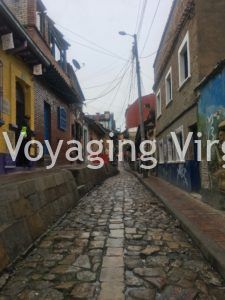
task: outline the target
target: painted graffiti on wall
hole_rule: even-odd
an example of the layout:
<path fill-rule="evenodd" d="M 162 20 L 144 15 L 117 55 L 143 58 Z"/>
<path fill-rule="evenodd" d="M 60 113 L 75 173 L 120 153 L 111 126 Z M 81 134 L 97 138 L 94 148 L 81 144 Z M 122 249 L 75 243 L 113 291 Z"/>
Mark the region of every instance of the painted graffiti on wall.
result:
<path fill-rule="evenodd" d="M 189 185 L 188 182 L 188 172 L 184 164 L 179 164 L 178 168 L 177 169 L 177 182 L 180 182 L 181 180 L 182 185 L 187 189 Z"/>
<path fill-rule="evenodd" d="M 218 145 L 213 146 L 212 153 L 212 161 L 208 163 L 209 176 L 211 184 L 211 189 L 219 190 L 225 192 L 225 171 L 222 167 L 223 163 L 222 156 L 223 158 L 222 144 L 225 140 L 225 69 L 222 73 L 218 74 L 213 78 L 202 88 L 201 92 L 201 96 L 199 104 L 199 129 L 203 134 L 203 152 L 205 152 L 206 146 L 206 141 L 209 140 L 213 141 L 218 140 L 220 141 Z"/>

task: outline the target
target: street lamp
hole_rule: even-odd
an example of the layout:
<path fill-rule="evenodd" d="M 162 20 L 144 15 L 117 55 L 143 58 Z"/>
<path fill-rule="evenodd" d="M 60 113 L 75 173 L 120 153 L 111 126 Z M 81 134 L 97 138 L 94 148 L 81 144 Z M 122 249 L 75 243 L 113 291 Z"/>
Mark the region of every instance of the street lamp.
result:
<path fill-rule="evenodd" d="M 127 33 L 123 31 L 120 31 L 119 34 L 123 36 L 130 36 L 134 38 L 134 44 L 133 53 L 135 57 L 136 61 L 136 65 L 137 81 L 138 91 L 139 109 L 140 126 L 141 136 L 141 141 L 143 142 L 145 139 L 144 122 L 144 118 L 142 104 L 142 97 L 141 84 L 140 65 L 138 51 L 137 39 L 137 35 L 136 34 L 132 35 Z"/>
<path fill-rule="evenodd" d="M 138 50 L 137 34 L 132 35 L 127 33 L 123 31 L 120 31 L 119 34 L 123 36 L 131 36 L 134 40 L 134 42 L 133 53 L 136 60 L 136 68 L 137 78 L 138 96 L 139 109 L 140 127 L 141 137 L 141 141 L 142 143 L 145 139 L 144 120 L 143 110 L 142 105 L 142 96 L 141 83 L 140 66 Z M 147 174 L 144 169 L 143 174 L 144 175 L 142 176 L 147 177 Z"/>
<path fill-rule="evenodd" d="M 127 35 L 126 32 L 122 31 L 120 31 L 119 34 L 123 36 Z"/>

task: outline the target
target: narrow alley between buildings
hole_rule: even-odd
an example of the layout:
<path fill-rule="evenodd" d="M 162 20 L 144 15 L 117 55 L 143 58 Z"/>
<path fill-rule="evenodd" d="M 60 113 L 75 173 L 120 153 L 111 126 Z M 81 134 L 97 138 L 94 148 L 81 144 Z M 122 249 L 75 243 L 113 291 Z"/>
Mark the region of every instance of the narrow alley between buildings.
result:
<path fill-rule="evenodd" d="M 193 244 L 191 240 L 181 228 L 179 222 L 167 213 L 162 203 L 154 196 L 131 174 L 125 171 L 121 170 L 120 174 L 107 180 L 101 185 L 82 198 L 77 207 L 64 217 L 48 232 L 37 246 L 28 256 L 22 259 L 7 273 L 3 274 L 0 280 L 1 289 L 0 300 L 15 299 L 46 299 L 50 300 L 69 299 L 97 299 L 102 300 L 143 299 L 180 299 L 184 300 L 199 299 L 224 299 L 225 290 L 223 281 L 218 274 L 203 257 L 198 249 Z"/>

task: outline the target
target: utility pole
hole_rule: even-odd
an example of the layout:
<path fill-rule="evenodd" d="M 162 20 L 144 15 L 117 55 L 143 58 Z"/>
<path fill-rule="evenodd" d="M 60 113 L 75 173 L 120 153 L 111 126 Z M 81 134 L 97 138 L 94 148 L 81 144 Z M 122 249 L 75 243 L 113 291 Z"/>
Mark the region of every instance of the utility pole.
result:
<path fill-rule="evenodd" d="M 141 83 L 140 66 L 138 50 L 137 35 L 135 34 L 133 35 L 134 39 L 134 46 L 133 50 L 136 61 L 136 65 L 137 81 L 138 92 L 139 110 L 140 127 L 141 137 L 141 141 L 142 143 L 145 139 L 144 121 L 143 109 L 142 102 L 142 96 Z"/>
<path fill-rule="evenodd" d="M 140 70 L 140 66 L 138 49 L 137 34 L 132 35 L 127 33 L 123 31 L 120 31 L 119 34 L 124 36 L 127 35 L 133 37 L 134 39 L 133 53 L 136 61 L 136 66 L 137 80 L 138 94 L 139 110 L 140 128 L 141 138 L 141 142 L 145 141 L 145 140 L 144 119 L 142 101 L 141 80 Z M 145 169 L 143 169 L 143 176 L 144 178 L 148 177 L 147 173 Z"/>
<path fill-rule="evenodd" d="M 137 36 L 138 35 L 134 34 L 134 50 L 134 54 L 136 61 L 136 66 L 137 80 L 138 94 L 139 110 L 140 128 L 141 137 L 141 141 L 142 143 L 145 139 L 144 119 L 143 111 L 142 98 L 141 82 L 140 67 L 139 56 L 138 49 Z M 148 175 L 145 169 L 143 169 L 143 177 L 147 179 Z"/>

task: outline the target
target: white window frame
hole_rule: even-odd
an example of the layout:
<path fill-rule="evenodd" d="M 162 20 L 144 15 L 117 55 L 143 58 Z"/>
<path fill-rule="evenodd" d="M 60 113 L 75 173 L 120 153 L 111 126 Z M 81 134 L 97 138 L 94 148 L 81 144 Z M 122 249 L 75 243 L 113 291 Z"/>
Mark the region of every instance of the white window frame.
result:
<path fill-rule="evenodd" d="M 162 114 L 162 100 L 161 95 L 161 91 L 160 89 L 156 95 L 156 99 L 157 113 L 157 120 Z M 158 99 L 160 99 L 160 105 L 159 107 Z"/>
<path fill-rule="evenodd" d="M 36 26 L 39 31 L 41 31 L 41 12 L 40 11 L 36 11 Z"/>
<path fill-rule="evenodd" d="M 176 135 L 180 133 L 182 134 L 182 143 L 184 147 L 184 132 L 183 125 L 181 126 L 175 130 Z M 175 145 L 174 146 L 175 152 L 175 156 L 176 162 L 180 162 L 179 156 L 178 156 Z"/>
<path fill-rule="evenodd" d="M 167 134 L 167 147 L 168 159 L 168 163 L 170 163 L 174 162 L 174 149 L 175 151 L 174 147 L 174 144 L 170 133 L 168 136 Z"/>
<path fill-rule="evenodd" d="M 172 68 L 171 66 L 165 78 L 165 82 L 166 98 L 166 107 L 173 99 L 173 87 L 172 72 Z M 168 88 L 168 79 L 170 76 L 171 84 L 171 98 L 170 95 Z"/>
<path fill-rule="evenodd" d="M 163 164 L 165 162 L 164 159 L 164 144 L 163 139 L 160 139 L 158 143 L 158 154 L 159 154 L 158 156 L 159 164 Z"/>
<path fill-rule="evenodd" d="M 179 87 L 181 88 L 191 76 L 191 72 L 190 55 L 190 46 L 189 31 L 188 31 L 185 36 L 183 41 L 178 51 L 178 58 L 179 76 Z M 186 46 L 187 46 L 188 64 L 188 74 L 187 78 L 183 78 L 183 74 L 184 70 L 182 70 L 181 60 L 181 56 L 183 51 L 185 47 Z"/>

